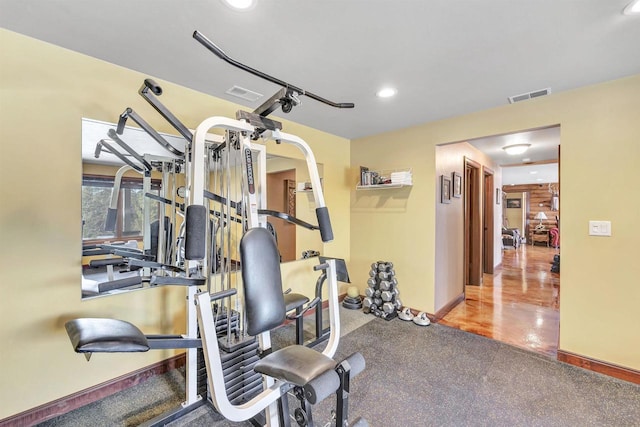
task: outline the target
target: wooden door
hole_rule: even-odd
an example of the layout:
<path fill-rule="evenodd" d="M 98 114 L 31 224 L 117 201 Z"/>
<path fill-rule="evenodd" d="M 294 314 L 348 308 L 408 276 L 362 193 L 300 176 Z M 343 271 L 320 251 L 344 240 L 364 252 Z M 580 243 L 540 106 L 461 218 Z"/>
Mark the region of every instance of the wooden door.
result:
<path fill-rule="evenodd" d="M 494 173 L 490 168 L 483 167 L 484 178 L 483 205 L 483 251 L 483 272 L 489 274 L 493 274 L 494 268 L 494 193 Z"/>
<path fill-rule="evenodd" d="M 470 159 L 465 158 L 465 190 L 464 199 L 465 203 L 464 224 L 465 233 L 464 266 L 464 271 L 465 285 L 480 285 L 482 281 L 482 209 L 481 204 L 482 198 L 480 182 L 481 178 L 480 173 L 480 164 Z"/>
<path fill-rule="evenodd" d="M 295 189 L 295 169 L 270 173 L 267 174 L 267 209 L 295 215 L 295 202 L 292 206 L 289 196 L 291 183 L 293 183 Z M 296 259 L 296 226 L 279 218 L 269 217 L 268 220 L 273 226 L 276 232 L 278 247 L 281 257 L 281 262 L 291 261 Z"/>

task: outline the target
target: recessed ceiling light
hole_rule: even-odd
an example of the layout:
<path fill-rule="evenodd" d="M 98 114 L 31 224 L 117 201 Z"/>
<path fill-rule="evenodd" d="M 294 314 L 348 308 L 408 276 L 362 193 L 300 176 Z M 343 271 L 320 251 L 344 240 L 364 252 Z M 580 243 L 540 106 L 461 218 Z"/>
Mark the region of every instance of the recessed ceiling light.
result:
<path fill-rule="evenodd" d="M 388 98 L 393 96 L 397 94 L 397 90 L 393 88 L 388 87 L 380 90 L 375 95 L 381 98 Z"/>
<path fill-rule="evenodd" d="M 234 9 L 239 10 L 248 10 L 254 7 L 256 2 L 256 0 L 222 0 L 226 5 Z"/>
<path fill-rule="evenodd" d="M 539 172 L 537 171 L 531 171 L 530 174 L 536 174 Z"/>
<path fill-rule="evenodd" d="M 628 15 L 640 14 L 640 0 L 633 0 L 632 2 L 627 5 L 623 11 L 623 14 Z"/>
<path fill-rule="evenodd" d="M 507 154 L 512 155 L 516 155 L 524 153 L 529 148 L 531 144 L 513 144 L 515 145 L 511 145 L 503 147 L 502 148 Z"/>
<path fill-rule="evenodd" d="M 523 157 L 522 162 L 530 162 L 531 159 L 529 158 L 524 158 Z"/>

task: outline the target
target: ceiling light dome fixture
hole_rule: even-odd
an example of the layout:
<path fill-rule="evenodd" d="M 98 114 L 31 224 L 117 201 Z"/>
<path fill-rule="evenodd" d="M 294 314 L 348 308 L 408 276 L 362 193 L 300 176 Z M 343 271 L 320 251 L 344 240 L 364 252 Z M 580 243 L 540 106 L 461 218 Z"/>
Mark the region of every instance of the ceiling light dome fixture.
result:
<path fill-rule="evenodd" d="M 381 98 L 387 98 L 395 96 L 397 94 L 397 90 L 393 88 L 389 87 L 387 87 L 380 90 L 375 95 Z"/>
<path fill-rule="evenodd" d="M 243 11 L 252 9 L 255 5 L 256 4 L 256 0 L 222 0 L 225 4 L 233 9 L 238 10 L 243 10 Z"/>
<path fill-rule="evenodd" d="M 511 145 L 503 147 L 502 148 L 507 154 L 512 155 L 516 155 L 521 154 L 528 150 L 528 148 L 532 145 L 530 144 L 513 144 L 515 145 Z"/>
<path fill-rule="evenodd" d="M 623 14 L 627 15 L 631 15 L 640 14 L 640 0 L 633 0 L 627 5 L 623 11 Z"/>

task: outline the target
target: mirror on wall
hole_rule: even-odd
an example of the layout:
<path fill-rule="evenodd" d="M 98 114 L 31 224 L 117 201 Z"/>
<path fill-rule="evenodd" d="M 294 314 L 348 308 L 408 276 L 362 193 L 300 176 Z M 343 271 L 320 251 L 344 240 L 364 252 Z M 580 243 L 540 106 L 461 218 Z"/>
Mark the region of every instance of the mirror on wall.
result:
<path fill-rule="evenodd" d="M 294 159 L 270 154 L 267 147 L 267 209 L 286 213 L 306 223 L 317 225 L 316 208 L 309 181 L 309 176 L 306 161 L 299 159 Z M 276 217 L 271 216 L 267 218 L 269 226 L 273 228 L 281 255 L 281 261 L 286 262 L 298 259 L 321 255 L 323 244 L 318 230 L 311 230 Z M 317 164 L 318 170 L 321 178 L 323 175 L 323 165 Z"/>
<path fill-rule="evenodd" d="M 128 153 L 110 139 L 110 129 L 115 129 L 115 124 L 88 119 L 82 119 L 82 155 L 83 167 L 82 192 L 82 298 L 88 298 L 142 289 L 150 283 L 140 280 L 148 271 L 144 265 L 148 261 L 171 265 L 179 265 L 182 259 L 182 233 L 184 193 L 184 167 L 179 156 L 171 154 L 139 128 L 127 127 L 119 137 L 135 153 L 145 153 L 142 160 Z M 286 213 L 305 222 L 317 225 L 314 199 L 308 187 L 309 176 L 306 161 L 270 154 L 267 144 L 266 176 L 267 198 L 264 209 Z M 225 211 L 242 199 L 241 168 L 239 153 L 236 159 L 230 154 L 228 174 L 211 164 L 206 186 L 213 195 L 229 190 L 229 200 L 210 200 L 211 229 L 232 229 L 228 241 L 218 243 L 212 233 L 211 265 L 223 262 L 236 263 L 239 257 L 234 247 L 242 232 L 242 221 L 234 210 Z M 321 254 L 323 245 L 318 231 L 294 225 L 275 216 L 265 216 L 269 227 L 277 238 L 282 263 Z M 161 134 L 177 151 L 183 151 L 187 142 L 180 136 Z M 152 167 L 147 169 L 143 162 L 148 162 Z M 322 176 L 322 166 L 318 165 L 320 176 Z M 219 218 L 230 218 L 226 222 Z"/>

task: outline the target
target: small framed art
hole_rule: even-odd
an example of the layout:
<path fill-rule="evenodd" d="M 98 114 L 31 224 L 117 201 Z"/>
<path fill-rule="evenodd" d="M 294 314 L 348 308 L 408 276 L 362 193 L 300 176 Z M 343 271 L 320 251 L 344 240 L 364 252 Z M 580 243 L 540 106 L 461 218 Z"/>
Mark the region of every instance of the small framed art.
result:
<path fill-rule="evenodd" d="M 448 176 L 442 175 L 441 174 L 440 181 L 441 199 L 441 203 L 451 203 L 451 180 Z"/>
<path fill-rule="evenodd" d="M 462 178 L 461 174 L 457 172 L 453 172 L 452 175 L 452 192 L 451 196 L 455 198 L 460 198 L 462 194 Z"/>

